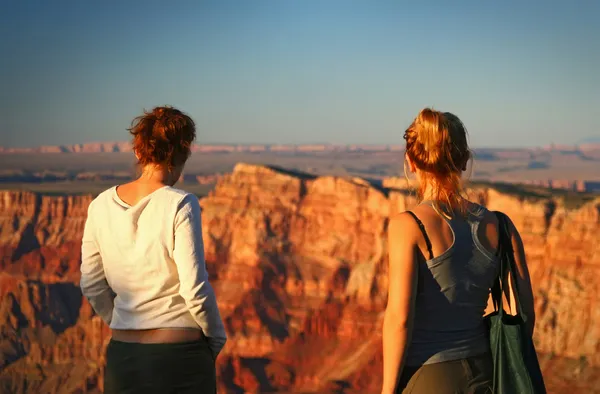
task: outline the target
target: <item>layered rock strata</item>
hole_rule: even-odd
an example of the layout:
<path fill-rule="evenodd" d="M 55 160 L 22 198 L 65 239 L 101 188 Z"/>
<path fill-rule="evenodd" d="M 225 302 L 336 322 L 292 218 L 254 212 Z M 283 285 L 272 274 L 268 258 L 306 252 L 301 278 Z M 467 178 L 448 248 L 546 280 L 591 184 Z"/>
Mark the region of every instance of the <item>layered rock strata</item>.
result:
<path fill-rule="evenodd" d="M 415 199 L 403 189 L 383 188 L 363 180 L 312 176 L 274 168 L 238 164 L 232 173 L 222 177 L 208 197 L 201 200 L 207 263 L 230 339 L 218 363 L 220 392 L 376 392 L 380 382 L 381 360 L 381 325 L 387 290 L 387 243 L 385 234 L 389 217 L 414 205 Z M 89 392 L 102 389 L 103 351 L 111 333 L 95 315 L 78 290 L 80 242 L 90 196 L 46 196 L 24 192 L 0 191 L 0 392 Z M 600 245 L 597 234 L 600 229 L 600 198 L 569 210 L 561 201 L 552 199 L 530 200 L 521 196 L 504 194 L 492 189 L 471 190 L 472 197 L 491 208 L 504 211 L 514 220 L 524 240 L 536 296 L 537 323 L 536 344 L 553 393 L 568 387 L 590 391 L 600 383 L 600 299 Z"/>

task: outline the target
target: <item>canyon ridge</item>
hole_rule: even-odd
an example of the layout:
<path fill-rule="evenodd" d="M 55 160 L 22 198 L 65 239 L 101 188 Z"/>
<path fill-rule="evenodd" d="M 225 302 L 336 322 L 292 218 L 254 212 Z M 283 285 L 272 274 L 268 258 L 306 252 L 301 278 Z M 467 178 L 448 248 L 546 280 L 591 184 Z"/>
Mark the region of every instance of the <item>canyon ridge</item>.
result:
<path fill-rule="evenodd" d="M 237 164 L 232 172 L 219 177 L 214 189 L 201 200 L 206 262 L 230 339 L 218 361 L 219 393 L 265 392 L 378 393 L 381 379 L 381 327 L 387 289 L 387 224 L 390 217 L 413 206 L 416 200 L 406 189 L 359 178 L 309 175 L 268 166 Z M 0 193 L 0 393 L 91 393 L 102 392 L 103 354 L 111 333 L 79 292 L 80 241 L 91 195 L 46 195 L 32 192 L 5 190 Z M 508 213 L 523 236 L 536 298 L 537 321 L 535 340 L 549 392 L 600 393 L 600 209 L 600 198 L 570 205 L 558 198 L 502 192 L 490 186 L 467 190 L 472 199 L 490 208 Z"/>

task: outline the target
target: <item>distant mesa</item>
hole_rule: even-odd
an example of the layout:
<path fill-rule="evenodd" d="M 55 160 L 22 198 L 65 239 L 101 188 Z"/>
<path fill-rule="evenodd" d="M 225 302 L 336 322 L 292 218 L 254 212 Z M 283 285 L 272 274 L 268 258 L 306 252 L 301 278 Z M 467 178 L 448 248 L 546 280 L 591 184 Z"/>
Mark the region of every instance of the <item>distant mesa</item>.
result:
<path fill-rule="evenodd" d="M 600 150 L 600 137 L 591 137 L 579 141 L 576 145 L 560 144 L 555 144 L 553 143 L 545 146 L 541 149 L 548 151 L 573 152 L 582 152 Z"/>
<path fill-rule="evenodd" d="M 51 154 L 62 153 L 91 153 L 114 152 L 129 152 L 132 150 L 130 142 L 97 142 L 95 143 L 90 143 L 67 145 L 43 146 L 28 148 L 12 148 L 0 147 L 0 153 L 47 153 Z"/>
<path fill-rule="evenodd" d="M 192 152 L 217 153 L 237 153 L 241 152 L 254 153 L 270 152 L 279 153 L 296 153 L 341 152 L 401 152 L 405 148 L 400 144 L 274 144 L 197 144 L 192 147 Z M 130 142 L 96 142 L 67 145 L 52 145 L 20 148 L 0 147 L 0 153 L 46 153 L 50 154 L 69 153 L 106 153 L 131 152 L 132 148 Z M 580 152 L 584 153 L 600 151 L 600 137 L 591 137 L 573 145 L 565 145 L 553 144 L 533 149 L 539 151 Z M 486 148 L 477 150 L 476 158 L 484 160 L 511 159 L 524 158 L 529 156 L 532 149 L 498 149 Z"/>
<path fill-rule="evenodd" d="M 363 145 L 354 144 L 349 145 L 333 144 L 197 144 L 192 147 L 192 152 L 217 153 L 237 153 L 241 152 L 256 153 L 268 152 L 281 153 L 306 153 L 329 152 L 379 152 L 402 151 L 404 146 L 398 145 L 371 145 L 367 144 Z M 130 142 L 105 142 L 101 143 L 91 143 L 67 145 L 48 146 L 44 146 L 25 148 L 16 148 L 0 147 L 0 153 L 94 153 L 117 152 L 131 152 L 132 148 Z"/>

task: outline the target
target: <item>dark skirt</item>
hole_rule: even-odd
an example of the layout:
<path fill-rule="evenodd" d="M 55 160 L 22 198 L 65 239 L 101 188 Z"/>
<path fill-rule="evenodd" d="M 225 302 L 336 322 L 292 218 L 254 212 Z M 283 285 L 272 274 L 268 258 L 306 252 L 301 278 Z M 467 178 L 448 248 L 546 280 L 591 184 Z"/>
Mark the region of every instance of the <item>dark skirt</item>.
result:
<path fill-rule="evenodd" d="M 404 368 L 401 376 L 397 393 L 408 394 L 434 393 L 439 394 L 455 394 L 459 393 L 470 394 L 492 394 L 493 362 L 490 353 L 485 354 L 462 359 L 424 365 L 419 367 L 414 367 L 408 366 Z"/>
<path fill-rule="evenodd" d="M 111 340 L 106 350 L 106 367 L 104 379 L 104 394 L 160 393 L 164 394 L 177 393 L 212 394 L 216 393 L 216 374 L 215 363 L 207 343 L 203 340 L 185 343 L 151 344 L 130 343 Z"/>

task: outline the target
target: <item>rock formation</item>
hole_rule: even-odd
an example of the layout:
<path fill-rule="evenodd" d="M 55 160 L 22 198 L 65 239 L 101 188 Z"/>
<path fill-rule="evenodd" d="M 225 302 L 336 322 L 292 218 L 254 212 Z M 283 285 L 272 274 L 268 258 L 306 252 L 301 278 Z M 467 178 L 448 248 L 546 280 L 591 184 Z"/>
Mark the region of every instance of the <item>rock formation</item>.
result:
<path fill-rule="evenodd" d="M 390 216 L 415 204 L 415 199 L 405 190 L 379 187 L 360 179 L 310 176 L 275 168 L 238 164 L 232 173 L 222 176 L 209 196 L 201 200 L 207 263 L 230 339 L 218 361 L 220 392 L 377 392 L 380 382 L 381 360 L 381 326 L 387 288 L 386 228 Z M 111 335 L 78 290 L 81 234 L 91 196 L 46 196 L 24 192 L 0 191 L 0 392 L 91 392 L 102 389 L 103 349 Z M 567 387 L 574 392 L 592 392 L 600 384 L 600 308 L 600 245 L 597 234 L 600 229 L 600 198 L 577 207 L 566 206 L 561 200 L 504 194 L 492 189 L 472 189 L 471 196 L 491 208 L 507 212 L 523 235 L 534 285 L 537 313 L 536 344 L 551 392 L 560 392 Z"/>
<path fill-rule="evenodd" d="M 250 152 L 281 152 L 286 153 L 309 152 L 331 152 L 336 151 L 359 152 L 399 152 L 404 150 L 404 146 L 396 144 L 381 144 L 377 145 L 371 144 L 204 144 L 200 145 L 196 144 L 192 147 L 194 152 L 217 153 Z M 52 145 L 33 147 L 0 147 L 0 153 L 46 153 L 50 154 L 65 153 L 93 153 L 116 152 L 131 152 L 132 148 L 130 141 L 119 141 L 115 142 L 91 142 L 79 144 L 63 145 Z M 575 145 L 551 145 L 539 148 L 529 149 L 497 149 L 492 155 L 488 156 L 490 149 L 483 149 L 481 153 L 489 158 L 493 157 L 501 159 L 530 158 L 532 151 L 579 153 L 591 159 L 598 159 L 600 150 L 600 143 L 591 142 Z"/>

